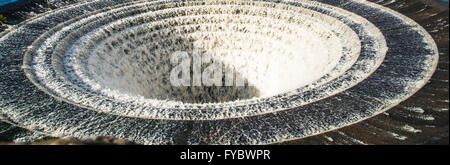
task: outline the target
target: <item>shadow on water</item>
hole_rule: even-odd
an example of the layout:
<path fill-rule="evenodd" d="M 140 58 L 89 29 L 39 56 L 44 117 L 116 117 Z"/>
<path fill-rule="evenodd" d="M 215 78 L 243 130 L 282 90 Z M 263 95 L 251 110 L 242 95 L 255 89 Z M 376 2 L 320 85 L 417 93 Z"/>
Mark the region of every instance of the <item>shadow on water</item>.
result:
<path fill-rule="evenodd" d="M 184 103 L 220 103 L 238 100 L 243 100 L 258 97 L 260 93 L 257 88 L 248 84 L 248 80 L 239 73 L 234 72 L 234 69 L 227 66 L 222 62 L 221 85 L 206 85 L 202 83 L 200 86 L 194 86 L 193 79 L 193 59 L 195 39 L 191 38 L 186 38 L 186 36 L 170 32 L 162 32 L 152 34 L 128 33 L 119 37 L 108 38 L 104 43 L 98 46 L 99 50 L 94 53 L 95 58 L 90 58 L 89 66 L 93 72 L 91 76 L 103 78 L 96 80 L 101 84 L 110 88 L 126 93 L 142 96 L 153 99 L 164 100 L 180 101 Z M 176 63 L 171 63 L 171 55 L 178 51 L 186 52 L 190 59 L 190 63 L 189 86 L 176 86 L 172 85 L 170 79 L 171 71 L 180 64 L 181 59 Z M 233 86 L 226 82 L 225 71 L 233 71 Z M 202 63 L 201 68 L 201 72 L 213 65 L 211 60 L 210 63 Z M 246 83 L 243 85 L 237 85 L 236 80 L 242 80 Z M 202 49 L 201 55 L 204 56 L 208 50 Z M 178 77 L 182 79 L 182 72 L 179 72 Z M 214 78 L 211 74 L 210 78 Z"/>

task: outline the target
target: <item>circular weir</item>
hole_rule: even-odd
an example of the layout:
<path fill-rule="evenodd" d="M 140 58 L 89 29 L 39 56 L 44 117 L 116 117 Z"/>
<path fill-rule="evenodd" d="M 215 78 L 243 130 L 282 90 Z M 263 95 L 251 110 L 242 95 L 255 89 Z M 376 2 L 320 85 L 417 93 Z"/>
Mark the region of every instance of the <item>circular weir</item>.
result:
<path fill-rule="evenodd" d="M 45 13 L 24 22 L 18 28 L 1 34 L 0 51 L 11 56 L 2 56 L 1 76 L 9 75 L 10 79 L 1 82 L 1 105 L 7 109 L 1 112 L 5 119 L 24 127 L 58 137 L 75 137 L 83 139 L 99 136 L 109 136 L 126 139 L 143 144 L 218 144 L 262 144 L 306 137 L 348 125 L 379 114 L 407 98 L 424 85 L 434 71 L 438 57 L 435 43 L 421 27 L 409 19 L 389 9 L 364 1 L 355 0 L 281 1 L 251 0 L 129 1 L 125 0 L 107 1 L 100 0 L 79 3 Z M 23 71 L 10 73 L 6 70 L 12 65 L 21 65 Z M 218 131 L 220 135 L 208 138 L 202 135 L 204 129 L 210 132 Z M 386 39 L 399 34 L 407 36 L 394 40 Z M 410 52 L 407 56 L 398 52 Z"/>
<path fill-rule="evenodd" d="M 356 32 L 349 26 L 335 18 L 307 8 L 315 5 L 326 9 L 324 5 L 305 3 L 305 8 L 285 4 L 254 1 L 230 1 L 226 3 L 219 1 L 190 1 L 181 3 L 171 2 L 161 3 L 157 1 L 130 5 L 80 19 L 58 31 L 42 37 L 42 42 L 55 43 L 53 47 L 44 46 L 28 52 L 23 65 L 34 69 L 27 75 L 39 86 L 56 97 L 95 110 L 133 117 L 183 120 L 188 119 L 209 120 L 256 115 L 278 111 L 294 107 L 324 98 L 350 87 L 368 76 L 382 61 L 386 47 L 382 34 L 370 22 L 355 15 L 351 23 L 357 22 L 368 26 L 354 25 L 362 30 Z M 172 74 L 180 64 L 173 63 L 172 59 L 179 52 L 186 54 L 187 83 L 180 85 L 174 84 Z M 313 89 L 318 86 L 328 88 L 310 98 L 296 99 L 280 103 L 280 99 L 290 99 Z M 205 74 L 208 69 L 217 65 L 221 67 L 211 73 L 219 72 L 218 79 L 219 83 L 205 84 L 204 79 L 215 76 Z M 337 77 L 345 79 L 347 84 L 338 87 L 324 86 Z M 367 34 L 367 49 L 361 52 L 361 44 L 357 33 Z M 363 68 L 352 67 L 360 56 L 364 59 L 357 61 Z M 351 75 L 352 72 L 361 72 L 358 76 Z M 351 16 L 350 12 L 340 11 Z M 375 53 L 370 50 L 380 50 Z M 205 59 L 211 59 L 209 64 Z M 256 107 L 248 109 L 249 105 Z M 174 3 L 179 7 L 173 8 Z"/>

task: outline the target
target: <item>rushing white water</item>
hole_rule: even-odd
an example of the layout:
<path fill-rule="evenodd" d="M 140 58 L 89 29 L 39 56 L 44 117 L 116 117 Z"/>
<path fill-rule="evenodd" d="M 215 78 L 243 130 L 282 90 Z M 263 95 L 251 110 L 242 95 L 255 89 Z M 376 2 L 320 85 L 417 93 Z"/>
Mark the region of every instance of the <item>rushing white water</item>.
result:
<path fill-rule="evenodd" d="M 237 10 L 241 12 L 269 12 L 267 8 L 253 8 L 249 10 L 244 6 L 227 6 L 227 8 L 215 6 L 196 7 L 146 13 L 138 16 L 122 20 L 106 25 L 79 39 L 66 55 L 68 66 L 75 68 L 77 75 L 92 88 L 99 90 L 106 95 L 110 95 L 110 90 L 116 90 L 116 93 L 125 93 L 144 97 L 152 99 L 156 98 L 171 99 L 170 97 L 184 97 L 178 101 L 186 103 L 187 99 L 196 102 L 194 93 L 208 92 L 201 88 L 192 92 L 173 86 L 168 82 L 170 73 L 173 67 L 170 62 L 171 53 L 178 51 L 185 51 L 192 55 L 195 43 L 200 45 L 199 49 L 212 55 L 214 59 L 224 64 L 225 68 L 232 68 L 255 87 L 254 91 L 249 87 L 240 91 L 232 90 L 221 90 L 228 87 L 216 87 L 217 92 L 212 92 L 219 97 L 233 96 L 232 92 L 242 95 L 253 97 L 269 97 L 293 90 L 312 83 L 334 69 L 344 55 L 353 54 L 348 63 L 339 64 L 349 66 L 357 59 L 360 48 L 356 34 L 344 24 L 336 23 L 330 26 L 323 20 L 310 19 L 306 10 L 301 13 L 288 13 L 284 11 L 272 11 L 272 16 L 264 17 L 256 15 L 230 14 Z M 181 10 L 203 10 L 207 8 L 212 11 L 200 11 L 201 15 L 195 15 L 169 18 L 130 28 L 105 38 L 111 30 L 127 22 L 133 23 L 140 20 L 139 18 L 166 14 L 173 15 Z M 222 14 L 214 14 L 208 13 L 220 9 Z M 156 32 L 153 27 L 167 27 Z M 206 29 L 200 31 L 194 29 Z"/>

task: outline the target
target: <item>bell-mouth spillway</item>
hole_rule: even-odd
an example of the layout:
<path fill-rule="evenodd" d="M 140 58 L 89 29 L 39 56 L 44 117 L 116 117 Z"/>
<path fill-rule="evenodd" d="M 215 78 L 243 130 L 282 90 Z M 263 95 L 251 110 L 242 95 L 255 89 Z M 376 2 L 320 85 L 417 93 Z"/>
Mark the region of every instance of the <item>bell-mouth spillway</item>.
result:
<path fill-rule="evenodd" d="M 385 43 L 380 32 L 368 22 L 360 18 L 358 23 L 368 25 L 361 33 L 374 35 L 366 38 L 373 43 L 363 45 L 369 47 L 361 53 L 361 45 L 357 34 L 348 25 L 333 20 L 333 18 L 314 11 L 277 4 L 271 8 L 265 7 L 268 3 L 252 2 L 250 7 L 246 1 L 230 1 L 228 5 L 221 6 L 214 2 L 210 5 L 199 5 L 196 1 L 183 4 L 187 7 L 169 8 L 171 4 L 156 5 L 152 2 L 122 8 L 81 19 L 72 26 L 66 26 L 56 33 L 44 36 L 41 41 L 45 43 L 54 43 L 55 47 L 51 49 L 46 45 L 28 53 L 23 64 L 33 72 L 27 72 L 31 79 L 49 93 L 73 103 L 79 103 L 90 108 L 134 117 L 180 119 L 199 119 L 208 120 L 271 112 L 288 108 L 323 98 L 353 85 L 350 81 L 346 85 L 330 90 L 323 90 L 322 94 L 308 100 L 301 100 L 284 107 L 279 107 L 273 98 L 278 95 L 293 96 L 292 91 L 299 90 L 295 93 L 303 93 L 315 86 L 325 85 L 337 77 L 346 78 L 353 77 L 352 82 L 356 83 L 370 74 L 380 63 L 384 56 Z M 215 59 L 224 64 L 225 68 L 232 68 L 251 85 L 242 86 L 184 87 L 174 86 L 169 82 L 170 72 L 174 66 L 170 63 L 171 53 L 183 50 L 193 55 L 194 48 L 211 55 Z M 108 19 L 105 15 L 112 15 L 125 18 L 111 23 L 96 25 L 92 23 L 84 28 L 79 26 L 96 19 Z M 360 53 L 363 54 L 357 64 L 368 66 L 357 77 L 348 73 L 358 71 L 354 68 L 343 75 L 359 58 Z M 127 8 L 147 8 L 152 5 L 157 6 L 158 11 L 138 14 Z M 89 103 L 92 99 L 86 99 L 91 92 L 99 93 L 106 98 L 97 98 L 108 101 Z M 81 91 L 60 84 L 73 84 L 85 89 Z M 156 106 L 165 111 L 157 114 L 150 114 Z M 250 104 L 259 106 L 252 109 L 239 108 Z M 109 102 L 113 102 L 117 106 L 102 108 Z M 167 113 L 179 113 L 174 117 L 163 117 Z M 128 12 L 122 15 L 113 13 L 124 10 Z M 134 104 L 143 108 L 125 108 Z M 230 113 L 230 109 L 234 109 L 238 114 Z M 311 15 L 315 15 L 319 19 L 311 19 Z M 269 100 L 274 106 L 266 106 Z M 83 33 L 72 32 L 75 28 Z M 188 16 L 177 16 L 177 12 Z M 378 52 L 368 52 L 371 50 L 381 50 Z M 256 109 L 260 112 L 247 112 Z M 135 14 L 131 18 L 128 13 Z"/>
<path fill-rule="evenodd" d="M 9 104 L 11 98 L 2 95 L 2 102 L 7 110 L 2 113 L 21 125 L 57 136 L 74 136 L 82 139 L 97 136 L 113 136 L 145 144 L 167 144 L 180 143 L 175 139 L 182 135 L 189 145 L 199 143 L 199 135 L 186 135 L 180 131 L 198 124 L 225 127 L 232 130 L 237 122 L 244 127 L 219 138 L 219 143 L 258 144 L 276 142 L 313 135 L 357 122 L 383 112 L 411 95 L 422 86 L 435 70 L 438 55 L 434 42 L 424 29 L 410 19 L 389 9 L 365 1 L 355 0 L 329 1 L 325 0 L 311 1 L 295 0 L 291 1 L 205 0 L 179 1 L 175 0 L 153 1 L 119 1 L 88 1 L 45 13 L 22 23 L 18 29 L 4 34 L 0 40 L 2 51 L 16 56 L 10 56 L 22 60 L 22 68 L 26 78 L 33 85 L 23 90 L 30 90 L 48 103 L 49 110 L 36 106 L 28 110 Z M 175 68 L 170 55 L 178 51 L 185 51 L 192 63 L 196 51 L 220 62 L 223 69 L 232 68 L 234 79 L 241 78 L 247 82 L 245 86 L 174 86 L 170 81 L 171 71 Z M 396 32 L 389 29 L 405 32 L 411 37 L 400 40 L 388 40 L 386 36 L 392 35 Z M 8 46 L 27 35 L 28 39 L 19 45 L 24 51 L 12 51 Z M 76 124 L 96 125 L 97 131 Z M 24 115 L 14 115 L 18 111 L 29 111 Z M 397 55 L 404 50 L 412 51 L 408 54 Z M 43 118 L 41 125 L 32 124 Z M 18 90 L 8 92 L 21 95 Z M 207 66 L 200 65 L 203 71 Z M 388 20 L 395 23 L 384 23 Z M 40 115 L 28 116 L 36 113 Z"/>

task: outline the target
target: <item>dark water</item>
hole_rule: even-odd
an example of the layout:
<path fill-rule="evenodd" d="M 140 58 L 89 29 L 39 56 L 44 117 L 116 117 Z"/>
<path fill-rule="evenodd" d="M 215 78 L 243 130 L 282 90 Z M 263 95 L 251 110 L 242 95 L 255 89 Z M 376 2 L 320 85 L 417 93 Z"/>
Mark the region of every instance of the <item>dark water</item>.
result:
<path fill-rule="evenodd" d="M 10 3 L 18 1 L 22 1 L 20 0 L 0 0 L 0 6 Z"/>

